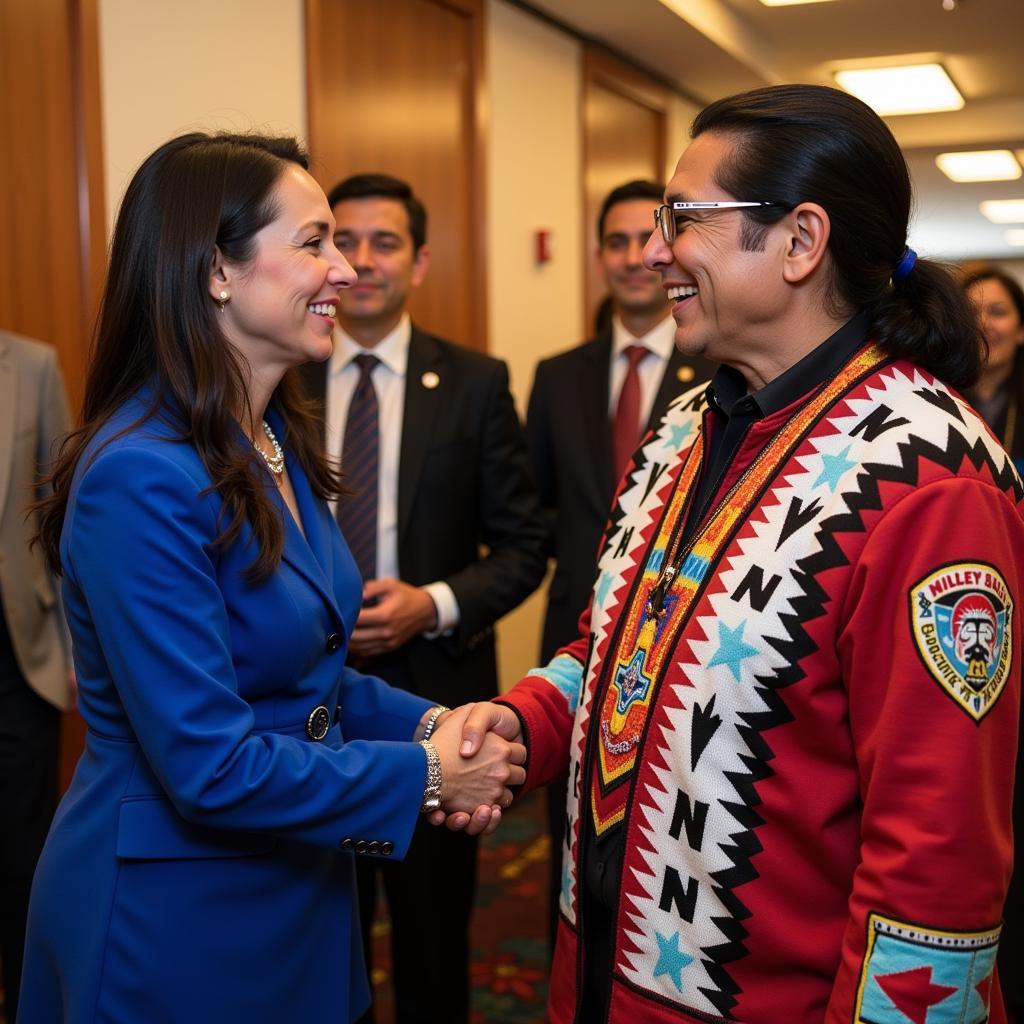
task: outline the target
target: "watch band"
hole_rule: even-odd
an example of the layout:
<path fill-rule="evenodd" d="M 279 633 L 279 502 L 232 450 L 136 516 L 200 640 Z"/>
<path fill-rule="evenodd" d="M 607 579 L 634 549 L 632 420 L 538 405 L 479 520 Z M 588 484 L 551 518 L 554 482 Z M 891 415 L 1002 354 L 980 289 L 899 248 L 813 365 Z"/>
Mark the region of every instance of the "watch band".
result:
<path fill-rule="evenodd" d="M 451 709 L 443 705 L 436 705 L 425 723 L 422 740 L 429 740 L 434 730 L 441 715 Z"/>
<path fill-rule="evenodd" d="M 427 771 L 423 797 L 420 810 L 424 813 L 436 810 L 440 807 L 441 799 L 442 774 L 440 757 L 433 743 L 428 740 L 421 740 L 420 744 L 426 753 L 427 761 Z"/>

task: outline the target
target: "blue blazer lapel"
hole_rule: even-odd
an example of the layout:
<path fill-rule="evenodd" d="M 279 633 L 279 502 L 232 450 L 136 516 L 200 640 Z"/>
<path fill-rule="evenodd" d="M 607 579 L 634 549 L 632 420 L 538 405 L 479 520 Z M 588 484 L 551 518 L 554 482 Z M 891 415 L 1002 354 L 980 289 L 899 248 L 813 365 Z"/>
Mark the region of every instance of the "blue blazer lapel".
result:
<path fill-rule="evenodd" d="M 281 512 L 285 532 L 282 558 L 314 587 L 333 610 L 340 622 L 341 615 L 334 593 L 334 560 L 332 556 L 332 533 L 335 529 L 328 506 L 314 496 L 305 473 L 295 458 L 286 448 L 286 465 L 302 521 L 302 531 L 285 505 L 276 484 L 268 480 L 267 486 L 274 502 Z M 268 409 L 267 416 L 272 428 L 280 439 L 284 437 L 284 426 L 276 410 Z"/>

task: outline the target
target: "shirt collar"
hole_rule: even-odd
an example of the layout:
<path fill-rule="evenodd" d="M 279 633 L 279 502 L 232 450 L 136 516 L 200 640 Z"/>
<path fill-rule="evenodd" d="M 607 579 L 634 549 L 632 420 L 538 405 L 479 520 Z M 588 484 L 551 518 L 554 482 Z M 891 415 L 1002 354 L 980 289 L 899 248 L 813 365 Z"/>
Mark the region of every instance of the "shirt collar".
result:
<path fill-rule="evenodd" d="M 411 336 L 411 319 L 408 313 L 404 313 L 396 326 L 373 348 L 365 348 L 356 341 L 338 324 L 333 331 L 333 348 L 328 374 L 332 376 L 341 372 L 349 366 L 357 355 L 369 353 L 374 355 L 396 376 L 404 378 L 406 374 Z"/>
<path fill-rule="evenodd" d="M 662 360 L 668 360 L 674 347 L 675 331 L 675 322 L 670 313 L 642 337 L 636 338 L 628 332 L 617 315 L 612 317 L 612 356 L 617 357 L 630 345 L 639 343 L 643 345 Z"/>
<path fill-rule="evenodd" d="M 853 316 L 850 320 L 779 376 L 750 396 L 760 418 L 779 411 L 828 381 L 842 368 L 865 343 L 870 323 L 868 312 L 862 310 Z M 717 412 L 729 416 L 734 406 L 748 395 L 746 380 L 739 371 L 723 364 L 716 373 L 708 389 L 708 402 Z"/>

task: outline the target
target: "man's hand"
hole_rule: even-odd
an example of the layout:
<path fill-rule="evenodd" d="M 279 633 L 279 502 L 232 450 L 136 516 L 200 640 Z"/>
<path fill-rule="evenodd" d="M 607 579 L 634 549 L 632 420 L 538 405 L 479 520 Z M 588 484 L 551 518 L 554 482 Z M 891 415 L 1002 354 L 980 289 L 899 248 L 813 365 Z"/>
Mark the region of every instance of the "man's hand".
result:
<path fill-rule="evenodd" d="M 437 612 L 432 599 L 426 591 L 393 578 L 366 581 L 363 596 L 364 603 L 349 641 L 349 653 L 361 657 L 377 656 L 395 650 L 420 633 L 436 628 Z"/>
<path fill-rule="evenodd" d="M 458 710 L 468 710 L 462 724 L 462 743 L 459 750 L 463 757 L 473 757 L 480 748 L 488 732 L 493 732 L 510 742 L 520 745 L 524 743 L 520 721 L 517 715 L 507 706 L 490 702 L 482 702 L 464 706 Z"/>
<path fill-rule="evenodd" d="M 459 752 L 464 740 L 464 723 L 476 705 L 466 705 L 445 715 L 431 736 L 442 762 L 442 810 L 431 815 L 430 819 L 433 824 L 445 823 L 452 830 L 464 829 L 471 834 L 491 833 L 500 822 L 502 808 L 511 804 L 512 794 L 508 787 L 521 784 L 526 776 L 522 766 L 526 758 L 526 751 L 522 744 L 506 740 L 496 732 L 489 732 L 478 745 L 475 754 L 470 757 Z"/>
<path fill-rule="evenodd" d="M 525 750 L 519 718 L 508 708 L 488 701 L 464 706 L 446 714 L 439 720 L 438 729 L 442 722 L 456 715 L 456 720 L 449 725 L 453 729 L 461 725 L 460 757 L 471 758 L 479 751 L 487 734 L 492 733 L 508 741 L 513 748 L 523 749 L 524 759 L 517 764 L 525 764 Z M 432 812 L 428 819 L 433 826 L 444 825 L 452 831 L 465 830 L 469 835 L 492 834 L 501 822 L 502 806 L 507 807 L 511 799 L 511 793 L 506 790 L 507 796 L 499 803 L 478 806 L 474 811 L 445 809 Z M 518 785 L 510 780 L 509 785 Z M 522 779 L 526 775 L 522 769 Z"/>

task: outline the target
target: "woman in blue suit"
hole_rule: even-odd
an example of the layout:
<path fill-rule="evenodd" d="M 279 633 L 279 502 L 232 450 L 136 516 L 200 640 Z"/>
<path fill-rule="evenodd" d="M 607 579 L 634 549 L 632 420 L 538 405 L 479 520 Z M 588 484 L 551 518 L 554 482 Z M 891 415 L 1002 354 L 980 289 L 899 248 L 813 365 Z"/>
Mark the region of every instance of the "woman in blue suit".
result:
<path fill-rule="evenodd" d="M 340 473 L 322 456 L 317 425 L 289 372 L 298 363 L 329 357 L 337 291 L 356 277 L 333 243 L 331 212 L 295 140 L 191 134 L 162 145 L 137 171 L 120 209 L 81 428 L 69 438 L 52 478 L 54 496 L 43 504 L 40 542 L 63 583 L 87 738 L 85 751 L 50 832 L 33 887 L 19 1021 L 29 1024 L 214 1024 L 356 1019 L 369 1003 L 353 892 L 353 856 L 402 857 L 421 811 L 443 805 L 453 827 L 493 828 L 522 773 L 523 749 L 493 736 L 482 760 L 459 757 L 462 712 L 450 713 L 343 666 L 361 598 L 361 580 L 326 503 L 343 495 Z"/>

